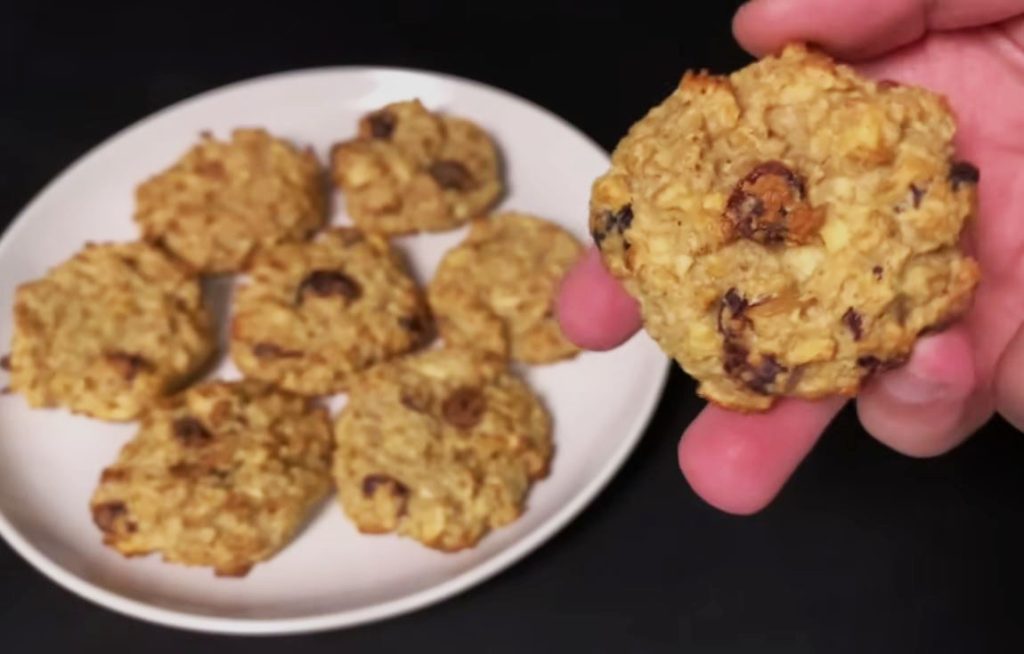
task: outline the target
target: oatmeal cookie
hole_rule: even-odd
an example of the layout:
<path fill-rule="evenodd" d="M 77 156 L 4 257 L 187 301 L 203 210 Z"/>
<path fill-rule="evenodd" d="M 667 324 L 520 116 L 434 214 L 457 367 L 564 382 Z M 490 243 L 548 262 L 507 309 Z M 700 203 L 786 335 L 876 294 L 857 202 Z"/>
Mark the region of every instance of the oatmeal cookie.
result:
<path fill-rule="evenodd" d="M 855 394 L 866 376 L 905 361 L 919 335 L 944 325 L 966 310 L 979 275 L 978 266 L 958 249 L 961 230 L 974 212 L 979 169 L 954 156 L 955 119 L 944 99 L 920 88 L 870 80 L 816 52 L 795 44 L 727 77 L 687 73 L 676 91 L 632 128 L 613 153 L 612 169 L 595 182 L 592 193 L 590 227 L 608 268 L 641 303 L 646 330 L 699 382 L 699 393 L 720 405 L 739 410 L 767 410 L 779 395 L 809 398 Z"/>
<path fill-rule="evenodd" d="M 495 203 L 503 190 L 496 147 L 487 133 L 470 121 L 461 118 L 429 112 L 418 99 L 390 104 L 361 118 L 356 139 L 334 145 L 331 155 L 334 182 L 344 191 L 347 209 L 354 222 L 364 230 L 388 234 L 403 234 L 422 231 L 441 231 L 454 228 L 483 213 Z"/>
<path fill-rule="evenodd" d="M 303 240 L 324 223 L 326 210 L 325 185 L 319 164 L 311 149 L 299 150 L 287 141 L 273 137 L 263 129 L 235 129 L 230 141 L 219 141 L 208 133 L 173 166 L 141 184 L 136 191 L 135 219 L 145 239 L 162 245 L 199 271 L 213 274 L 234 272 L 244 268 L 253 254 L 261 249 L 280 243 Z"/>
<path fill-rule="evenodd" d="M 230 338 L 232 358 L 245 375 L 273 383 L 285 389 L 308 395 L 329 394 L 345 390 L 353 373 L 424 344 L 432 333 L 432 324 L 421 291 L 405 269 L 404 263 L 382 235 L 365 235 L 350 227 L 329 230 L 310 243 L 280 245 L 255 257 L 248 282 L 238 290 Z"/>
<path fill-rule="evenodd" d="M 428 288 L 429 301 L 438 321 L 441 336 L 451 345 L 472 347 L 502 354 L 526 363 L 546 363 L 574 356 L 579 352 L 562 334 L 554 314 L 553 306 L 561 279 L 581 254 L 583 248 L 572 235 L 557 225 L 533 216 L 519 213 L 502 213 L 491 218 L 474 221 L 466 240 L 446 254 Z"/>
<path fill-rule="evenodd" d="M 93 519 L 106 544 L 128 557 L 160 552 L 166 561 L 185 565 L 212 567 L 219 576 L 244 576 L 254 564 L 268 559 L 288 544 L 331 488 L 330 471 L 331 433 L 327 411 L 307 400 L 256 381 L 209 382 L 165 400 L 144 418 L 137 436 L 125 445 L 115 463 L 105 469 L 90 504 Z"/>
<path fill-rule="evenodd" d="M 189 270 L 152 245 L 138 243 L 90 244 L 42 278 L 21 285 L 15 294 L 12 350 L 9 360 L 12 390 L 23 395 L 31 407 L 65 407 L 74 412 L 113 421 L 132 420 L 154 400 L 188 380 L 213 355 L 214 341 L 209 313 L 203 303 L 199 281 Z"/>
<path fill-rule="evenodd" d="M 526 384 L 508 372 L 500 358 L 467 350 L 441 349 L 410 356 L 371 370 L 354 383 L 348 403 L 336 423 L 334 472 L 342 508 L 363 533 L 397 532 L 440 550 L 453 551 L 474 546 L 487 531 L 510 523 L 520 515 L 531 484 L 546 475 L 552 453 L 550 416 Z"/>

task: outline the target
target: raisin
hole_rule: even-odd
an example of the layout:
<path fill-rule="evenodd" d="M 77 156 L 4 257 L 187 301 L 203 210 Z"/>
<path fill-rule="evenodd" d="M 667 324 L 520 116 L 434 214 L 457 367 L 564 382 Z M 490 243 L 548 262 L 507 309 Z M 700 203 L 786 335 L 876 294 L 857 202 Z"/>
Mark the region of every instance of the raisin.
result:
<path fill-rule="evenodd" d="M 392 135 L 397 124 L 397 119 L 394 114 L 388 111 L 379 111 L 369 115 L 368 122 L 372 137 L 376 139 L 389 139 Z"/>
<path fill-rule="evenodd" d="M 404 497 L 408 495 L 408 487 L 392 477 L 385 474 L 372 474 L 365 476 L 362 482 L 362 491 L 365 497 L 372 497 L 376 492 L 378 488 L 385 486 L 389 488 L 392 494 L 399 497 Z"/>
<path fill-rule="evenodd" d="M 925 189 L 920 188 L 912 183 L 910 186 L 913 208 L 919 208 L 924 197 L 926 192 Z"/>
<path fill-rule="evenodd" d="M 759 360 L 755 363 L 746 347 L 732 339 L 727 339 L 724 344 L 723 368 L 726 373 L 740 381 L 749 389 L 760 394 L 767 394 L 771 386 L 779 374 L 788 370 L 771 355 L 763 354 L 753 357 Z"/>
<path fill-rule="evenodd" d="M 139 355 L 130 353 L 113 351 L 115 352 L 109 352 L 104 355 L 105 360 L 116 370 L 125 381 L 130 382 L 134 380 L 140 372 L 147 372 L 153 369 L 152 364 L 146 359 Z"/>
<path fill-rule="evenodd" d="M 444 401 L 442 405 L 442 414 L 449 423 L 460 429 L 469 429 L 476 425 L 481 419 L 486 409 L 486 399 L 480 390 L 468 387 L 462 387 L 451 393 Z"/>
<path fill-rule="evenodd" d="M 980 172 L 978 168 L 969 162 L 963 161 L 952 162 L 949 171 L 949 179 L 953 189 L 958 190 L 961 184 L 967 184 L 976 185 L 980 180 Z"/>
<path fill-rule="evenodd" d="M 213 438 L 200 421 L 192 417 L 183 417 L 174 421 L 173 426 L 173 435 L 184 447 L 193 447 L 202 446 L 210 442 Z"/>
<path fill-rule="evenodd" d="M 821 225 L 822 215 L 807 203 L 804 180 L 779 161 L 768 161 L 758 165 L 736 185 L 727 202 L 725 214 L 733 231 L 740 236 L 765 245 L 771 245 L 785 242 L 797 244 L 806 243 Z"/>
<path fill-rule="evenodd" d="M 0 357 L 0 369 L 7 371 L 10 371 L 12 368 L 10 354 Z"/>
<path fill-rule="evenodd" d="M 299 285 L 296 297 L 296 303 L 300 304 L 309 293 L 322 298 L 326 297 L 339 296 L 351 301 L 358 299 L 361 295 L 361 288 L 355 280 L 340 271 L 324 270 L 316 270 L 307 275 Z"/>
<path fill-rule="evenodd" d="M 418 338 L 423 338 L 427 333 L 427 326 L 421 316 L 399 317 L 398 322 L 400 326 Z"/>
<path fill-rule="evenodd" d="M 292 358 L 299 357 L 303 354 L 298 351 L 285 349 L 275 344 L 267 342 L 260 342 L 253 345 L 251 349 L 253 355 L 258 358 L 262 359 L 273 358 Z"/>
<path fill-rule="evenodd" d="M 93 520 L 97 527 L 104 532 L 109 533 L 114 532 L 119 520 L 127 515 L 127 507 L 122 501 L 109 501 L 92 507 L 92 514 Z M 129 523 L 126 525 L 130 531 L 134 531 L 134 526 Z"/>
<path fill-rule="evenodd" d="M 872 268 L 872 273 L 876 279 L 880 280 L 883 276 L 883 266 L 877 265 Z"/>
<path fill-rule="evenodd" d="M 747 300 L 737 292 L 735 288 L 731 288 L 723 295 L 720 305 L 717 320 L 718 331 L 725 336 L 735 335 L 741 329 L 750 322 L 748 318 L 744 316 L 744 312 L 750 306 Z"/>
<path fill-rule="evenodd" d="M 842 315 L 842 321 L 851 332 L 855 341 L 861 340 L 863 333 L 863 319 L 861 314 L 851 307 Z"/>
<path fill-rule="evenodd" d="M 429 166 L 428 173 L 442 188 L 463 191 L 469 190 L 473 185 L 473 179 L 467 168 L 460 162 L 452 160 L 441 160 L 433 163 Z"/>
<path fill-rule="evenodd" d="M 592 231 L 592 236 L 596 244 L 599 244 L 613 231 L 621 235 L 630 227 L 633 219 L 633 212 L 631 204 L 626 204 L 614 212 L 610 211 L 605 211 L 600 218 L 604 228 Z M 629 243 L 625 242 L 625 247 L 629 248 Z"/>

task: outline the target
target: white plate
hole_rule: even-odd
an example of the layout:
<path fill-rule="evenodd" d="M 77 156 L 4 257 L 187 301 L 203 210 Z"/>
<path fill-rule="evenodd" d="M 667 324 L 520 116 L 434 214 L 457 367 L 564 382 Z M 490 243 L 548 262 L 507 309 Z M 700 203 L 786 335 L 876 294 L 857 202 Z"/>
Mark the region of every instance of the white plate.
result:
<path fill-rule="evenodd" d="M 164 564 L 156 556 L 129 560 L 102 546 L 86 505 L 99 473 L 133 432 L 132 425 L 112 425 L 53 410 L 29 410 L 19 396 L 0 396 L 0 532 L 21 555 L 57 583 L 110 609 L 164 625 L 215 632 L 261 634 L 311 631 L 353 625 L 400 614 L 434 603 L 487 579 L 535 549 L 578 514 L 608 482 L 635 446 L 659 397 L 668 367 L 666 359 L 647 337 L 640 334 L 622 348 L 606 354 L 584 354 L 572 361 L 529 370 L 527 375 L 554 413 L 556 450 L 551 476 L 536 486 L 522 519 L 486 537 L 475 549 L 452 555 L 431 551 L 406 538 L 359 535 L 332 500 L 290 547 L 240 580 L 216 578 L 208 571 Z M 26 208 L 0 242 L 0 352 L 10 343 L 13 294 L 17 283 L 37 277 L 91 240 L 127 240 L 136 237 L 131 215 L 133 187 L 144 177 L 171 163 L 206 128 L 223 137 L 235 125 L 261 125 L 300 144 L 312 144 L 323 159 L 332 143 L 352 135 L 358 116 L 387 102 L 417 96 L 430 107 L 467 116 L 492 131 L 504 153 L 510 190 L 502 207 L 520 209 L 556 220 L 584 239 L 590 182 L 607 167 L 607 155 L 577 130 L 547 111 L 507 93 L 470 81 L 428 73 L 374 68 L 334 68 L 276 75 L 229 86 L 178 104 L 114 136 L 63 173 Z M 463 236 L 458 232 L 400 239 L 421 279 L 428 279 L 441 255 Z M 237 371 L 227 363 L 215 374 L 237 378 Z M 334 222 L 347 220 L 336 208 Z"/>

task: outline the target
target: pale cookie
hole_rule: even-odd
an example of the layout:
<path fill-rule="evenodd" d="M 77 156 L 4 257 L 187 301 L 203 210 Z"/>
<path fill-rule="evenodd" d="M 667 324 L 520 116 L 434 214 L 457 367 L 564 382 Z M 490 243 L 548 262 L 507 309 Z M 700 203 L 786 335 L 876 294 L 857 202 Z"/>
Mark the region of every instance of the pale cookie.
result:
<path fill-rule="evenodd" d="M 268 559 L 288 544 L 330 489 L 331 426 L 326 411 L 307 399 L 277 390 L 258 381 L 204 383 L 166 401 L 144 418 L 137 436 L 123 447 L 115 463 L 104 470 L 89 507 L 106 544 L 128 557 L 160 552 L 166 561 L 185 565 L 212 567 L 219 576 L 244 576 L 255 563 Z"/>
<path fill-rule="evenodd" d="M 497 150 L 486 132 L 468 120 L 429 112 L 418 99 L 390 104 L 361 118 L 356 139 L 334 145 L 331 154 L 334 182 L 344 191 L 347 210 L 356 224 L 366 231 L 395 234 L 452 229 L 485 212 L 496 202 L 503 189 Z"/>
<path fill-rule="evenodd" d="M 581 255 L 582 247 L 574 237 L 562 228 L 545 220 L 521 213 L 505 213 L 473 222 L 467 238 L 445 255 L 428 289 L 429 301 L 438 321 L 440 334 L 448 344 L 476 348 L 498 353 L 526 363 L 546 363 L 574 356 L 579 350 L 563 336 L 554 313 L 554 301 L 563 276 Z"/>
<path fill-rule="evenodd" d="M 230 338 L 232 359 L 245 375 L 266 381 L 295 392 L 309 395 L 330 394 L 346 390 L 352 374 L 426 343 L 433 330 L 421 291 L 407 272 L 402 259 L 382 235 L 364 235 L 351 227 L 326 231 L 312 242 L 279 246 L 255 257 L 249 281 L 238 290 Z"/>
<path fill-rule="evenodd" d="M 546 476 L 552 452 L 550 416 L 526 384 L 508 372 L 499 357 L 443 348 L 410 356 L 371 370 L 354 384 L 347 404 L 337 421 L 334 472 L 342 508 L 363 533 L 397 532 L 440 550 L 453 551 L 474 546 L 489 531 L 514 521 L 523 511 L 525 498 L 533 481 Z"/>
<path fill-rule="evenodd" d="M 781 395 L 808 398 L 856 394 L 867 375 L 905 361 L 919 335 L 946 324 L 966 310 L 979 275 L 978 266 L 957 248 L 962 228 L 974 213 L 978 169 L 954 158 L 955 119 L 943 98 L 921 89 L 865 79 L 849 68 L 799 46 L 791 46 L 780 56 L 769 57 L 727 77 L 687 73 L 677 90 L 631 129 L 614 152 L 612 168 L 593 187 L 590 227 L 608 268 L 640 302 L 646 330 L 698 381 L 700 394 L 721 405 L 738 410 L 765 410 Z"/>
<path fill-rule="evenodd" d="M 285 140 L 275 138 L 262 129 L 235 129 L 229 142 L 217 140 L 208 133 L 173 166 L 144 182 L 136 190 L 135 220 L 145 239 L 162 245 L 199 271 L 212 274 L 234 272 L 244 268 L 253 254 L 261 249 L 280 243 L 303 240 L 322 225 L 325 219 L 325 185 L 318 161 L 310 149 L 300 150 Z"/>
<path fill-rule="evenodd" d="M 212 355 L 214 347 L 210 316 L 204 305 L 198 279 L 183 266 L 152 245 L 137 243 L 88 245 L 70 259 L 50 270 L 45 277 L 21 285 L 15 295 L 12 351 L 9 360 L 12 390 L 23 395 L 31 407 L 62 407 L 97 418 L 120 421 L 135 419 L 153 400 L 187 381 Z"/>

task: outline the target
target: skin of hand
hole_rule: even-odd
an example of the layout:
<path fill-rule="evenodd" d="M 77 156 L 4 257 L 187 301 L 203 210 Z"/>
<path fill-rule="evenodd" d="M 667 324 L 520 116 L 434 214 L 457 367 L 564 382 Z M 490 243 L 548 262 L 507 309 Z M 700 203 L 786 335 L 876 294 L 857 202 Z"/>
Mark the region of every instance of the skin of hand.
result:
<path fill-rule="evenodd" d="M 981 168 L 978 215 L 966 236 L 967 247 L 980 264 L 983 276 L 970 311 L 957 325 L 919 341 L 908 364 L 872 380 L 856 399 L 859 419 L 870 434 L 896 451 L 915 457 L 937 456 L 960 444 L 998 411 L 1019 429 L 1024 429 L 1024 110 L 1024 0 L 752 0 L 739 9 L 732 27 L 739 43 L 756 57 L 779 50 L 789 41 L 809 42 L 856 66 L 865 75 L 923 86 L 945 95 L 958 116 L 957 155 Z M 678 450 L 680 468 L 695 491 L 713 506 L 735 514 L 752 514 L 769 504 L 847 400 L 838 398 L 819 401 L 784 399 L 766 413 L 744 415 L 708 405 L 684 433 Z M 598 253 L 592 249 L 564 280 L 558 303 L 558 315 L 565 335 L 585 349 L 608 350 L 622 343 L 641 327 L 638 305 L 604 269 Z"/>

